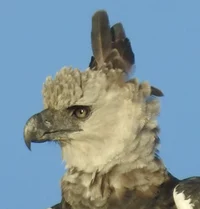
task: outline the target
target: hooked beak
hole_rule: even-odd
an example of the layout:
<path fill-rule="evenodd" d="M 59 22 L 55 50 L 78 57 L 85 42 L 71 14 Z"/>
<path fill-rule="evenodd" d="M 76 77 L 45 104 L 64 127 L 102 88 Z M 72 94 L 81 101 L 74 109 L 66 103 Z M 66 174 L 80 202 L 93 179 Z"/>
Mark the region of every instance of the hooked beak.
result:
<path fill-rule="evenodd" d="M 31 150 L 31 142 L 34 142 L 41 143 L 45 141 L 48 141 L 44 138 L 45 132 L 47 132 L 48 131 L 43 122 L 41 115 L 41 113 L 39 113 L 34 115 L 30 118 L 29 118 L 24 128 L 24 137 L 25 143 L 29 150 Z"/>
<path fill-rule="evenodd" d="M 42 143 L 48 141 L 59 141 L 61 145 L 66 143 L 69 142 L 69 134 L 73 132 L 83 131 L 81 130 L 77 121 L 77 120 L 72 117 L 70 117 L 70 114 L 66 113 L 66 111 L 63 112 L 58 110 L 46 109 L 32 116 L 27 122 L 24 128 L 24 137 L 25 143 L 29 150 L 31 150 L 31 142 L 40 143 Z"/>

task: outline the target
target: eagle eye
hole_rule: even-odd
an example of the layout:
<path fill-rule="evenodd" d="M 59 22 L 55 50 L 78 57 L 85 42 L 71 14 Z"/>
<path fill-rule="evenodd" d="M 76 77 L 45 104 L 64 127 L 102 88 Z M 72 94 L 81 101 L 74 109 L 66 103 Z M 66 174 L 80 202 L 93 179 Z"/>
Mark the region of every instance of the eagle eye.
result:
<path fill-rule="evenodd" d="M 79 119 L 84 119 L 89 115 L 90 109 L 88 106 L 79 106 L 75 107 L 75 108 L 73 112 L 73 115 Z"/>

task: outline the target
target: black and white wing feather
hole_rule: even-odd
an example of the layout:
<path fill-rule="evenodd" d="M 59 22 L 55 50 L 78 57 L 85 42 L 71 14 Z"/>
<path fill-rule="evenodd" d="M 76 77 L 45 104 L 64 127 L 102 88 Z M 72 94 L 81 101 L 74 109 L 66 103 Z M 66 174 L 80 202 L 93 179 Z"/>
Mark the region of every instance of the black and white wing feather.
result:
<path fill-rule="evenodd" d="M 200 177 L 191 177 L 193 178 L 188 178 L 181 181 L 180 182 L 174 189 L 173 194 L 174 199 L 177 209 L 200 209 Z"/>

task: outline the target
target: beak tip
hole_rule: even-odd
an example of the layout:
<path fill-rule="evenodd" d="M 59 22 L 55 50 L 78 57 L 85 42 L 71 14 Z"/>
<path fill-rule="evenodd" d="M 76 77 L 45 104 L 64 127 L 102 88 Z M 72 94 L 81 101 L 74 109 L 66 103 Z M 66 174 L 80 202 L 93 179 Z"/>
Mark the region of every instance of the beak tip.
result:
<path fill-rule="evenodd" d="M 31 141 L 27 140 L 25 140 L 25 143 L 28 149 L 31 151 Z"/>

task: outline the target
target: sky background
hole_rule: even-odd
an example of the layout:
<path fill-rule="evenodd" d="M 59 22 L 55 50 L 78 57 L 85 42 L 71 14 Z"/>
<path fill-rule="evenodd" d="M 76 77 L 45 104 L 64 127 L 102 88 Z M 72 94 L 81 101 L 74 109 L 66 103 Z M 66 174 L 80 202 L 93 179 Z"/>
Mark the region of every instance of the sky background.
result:
<path fill-rule="evenodd" d="M 109 14 L 111 24 L 121 21 L 124 25 L 127 35 L 131 41 L 136 58 L 136 66 L 135 75 L 141 80 L 148 80 L 153 85 L 161 89 L 165 95 L 161 100 L 161 113 L 159 119 L 161 130 L 160 139 L 161 137 L 160 155 L 168 168 L 176 177 L 181 178 L 200 174 L 200 121 L 200 93 L 199 89 L 200 71 L 200 11 L 200 0 L 136 0 L 112 1 L 104 0 L 98 1 L 37 0 L 32 1 L 22 0 L 0 0 L 0 109 L 0 130 L 1 134 L 0 145 L 0 209 L 7 209 L 44 209 L 60 201 L 60 179 L 64 172 L 64 165 L 61 161 L 61 154 L 59 146 L 54 143 L 33 144 L 31 153 L 26 147 L 23 138 L 23 127 L 30 116 L 42 110 L 43 106 L 41 93 L 42 85 L 47 75 L 54 75 L 62 66 L 70 66 L 77 67 L 83 70 L 88 66 L 91 54 L 90 38 L 91 22 L 91 17 L 97 9 L 106 9 Z"/>

